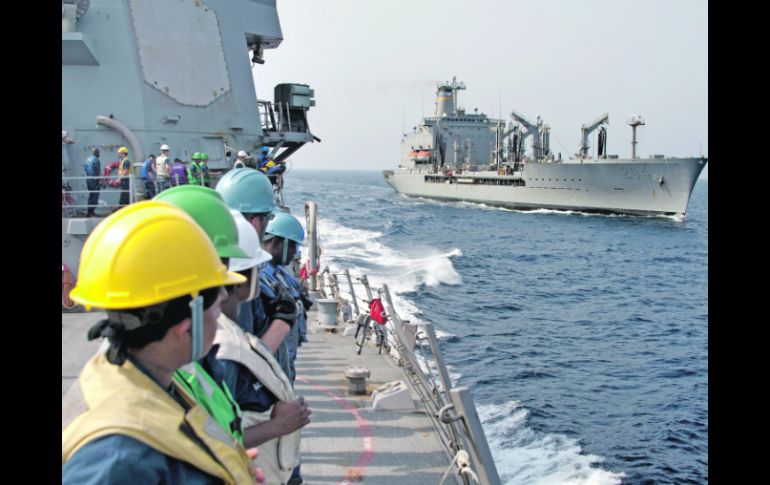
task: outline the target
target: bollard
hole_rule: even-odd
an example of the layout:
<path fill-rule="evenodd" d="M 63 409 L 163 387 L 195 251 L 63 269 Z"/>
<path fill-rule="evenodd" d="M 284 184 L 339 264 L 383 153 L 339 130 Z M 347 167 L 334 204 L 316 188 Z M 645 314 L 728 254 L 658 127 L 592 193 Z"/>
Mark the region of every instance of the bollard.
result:
<path fill-rule="evenodd" d="M 360 367 L 350 367 L 345 370 L 344 374 L 349 383 L 349 392 L 352 394 L 366 394 L 366 378 L 370 376 L 370 371 L 368 368 Z"/>

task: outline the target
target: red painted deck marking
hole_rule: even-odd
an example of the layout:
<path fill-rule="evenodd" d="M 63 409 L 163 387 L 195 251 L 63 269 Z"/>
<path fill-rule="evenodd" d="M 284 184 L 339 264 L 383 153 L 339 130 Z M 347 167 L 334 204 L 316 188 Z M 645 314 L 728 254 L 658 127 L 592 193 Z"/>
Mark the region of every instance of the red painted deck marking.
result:
<path fill-rule="evenodd" d="M 374 438 L 374 434 L 368 422 L 360 413 L 358 409 L 346 399 L 335 394 L 328 388 L 305 378 L 297 376 L 296 380 L 300 381 L 331 397 L 340 407 L 349 412 L 355 417 L 357 426 L 362 437 L 362 446 L 363 450 L 360 454 L 354 465 L 348 469 L 344 479 L 337 485 L 351 485 L 355 482 L 360 482 L 364 474 L 364 470 L 371 462 L 375 453 Z"/>

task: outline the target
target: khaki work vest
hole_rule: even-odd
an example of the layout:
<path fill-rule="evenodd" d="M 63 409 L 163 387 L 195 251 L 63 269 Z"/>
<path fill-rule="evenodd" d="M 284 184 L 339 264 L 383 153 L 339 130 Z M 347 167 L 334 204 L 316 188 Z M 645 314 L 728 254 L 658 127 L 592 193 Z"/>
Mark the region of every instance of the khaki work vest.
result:
<path fill-rule="evenodd" d="M 244 331 L 222 313 L 220 317 L 214 343 L 219 345 L 216 358 L 220 360 L 230 360 L 240 363 L 250 370 L 255 377 L 281 401 L 290 401 L 296 398 L 290 381 L 269 349 L 255 336 Z M 293 470 L 299 463 L 300 429 L 259 445 L 259 455 L 254 463 L 263 469 L 267 479 L 266 484 L 283 484 L 288 481 Z M 243 429 L 270 420 L 272 408 L 262 413 L 242 409 Z"/>
<path fill-rule="evenodd" d="M 62 400 L 62 465 L 66 462 L 82 447 L 91 441 L 108 435 L 121 434 L 138 440 L 166 455 L 187 463 L 230 484 L 256 483 L 252 473 L 252 466 L 244 448 L 222 429 L 219 425 L 185 390 L 174 382 L 175 389 L 188 405 L 186 410 L 157 384 L 128 360 L 121 367 L 110 363 L 103 353 L 98 353 L 85 366 L 78 379 Z M 208 451 L 181 431 L 183 425 L 208 447 Z"/>

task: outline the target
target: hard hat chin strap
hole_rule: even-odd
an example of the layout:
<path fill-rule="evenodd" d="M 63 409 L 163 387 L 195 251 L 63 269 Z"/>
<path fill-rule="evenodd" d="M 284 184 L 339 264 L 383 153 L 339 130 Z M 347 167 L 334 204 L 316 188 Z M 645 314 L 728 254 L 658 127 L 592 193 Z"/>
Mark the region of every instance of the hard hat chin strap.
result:
<path fill-rule="evenodd" d="M 204 344 L 203 340 L 204 336 L 203 298 L 200 294 L 190 302 L 189 305 L 191 309 L 192 321 L 192 340 L 191 361 L 197 361 L 204 357 Z"/>
<path fill-rule="evenodd" d="M 258 267 L 254 266 L 251 270 L 250 279 L 250 289 L 248 297 L 243 301 L 246 302 L 251 301 L 255 299 L 259 294 L 259 283 L 258 285 L 259 274 Z"/>
<path fill-rule="evenodd" d="M 289 240 L 285 238 L 283 240 L 283 251 L 281 264 L 285 266 L 289 263 L 288 254 Z"/>

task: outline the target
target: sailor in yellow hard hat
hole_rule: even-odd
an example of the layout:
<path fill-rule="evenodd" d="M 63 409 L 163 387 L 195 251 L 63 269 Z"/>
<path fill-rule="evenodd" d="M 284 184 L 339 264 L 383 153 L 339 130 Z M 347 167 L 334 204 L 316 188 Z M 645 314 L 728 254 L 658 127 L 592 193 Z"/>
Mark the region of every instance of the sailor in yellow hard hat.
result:
<path fill-rule="evenodd" d="M 110 346 L 107 351 L 98 353 L 86 364 L 79 377 L 62 400 L 62 483 L 253 483 L 255 478 L 247 451 L 229 434 L 171 378 L 175 370 L 187 363 L 201 358 L 212 345 L 225 285 L 243 283 L 245 277 L 228 271 L 205 232 L 185 212 L 164 201 L 142 201 L 119 210 L 96 226 L 82 249 L 78 283 L 71 293 L 72 300 L 89 308 L 105 309 L 108 317 L 91 328 L 88 338 L 108 337 Z"/>
<path fill-rule="evenodd" d="M 120 178 L 120 183 L 121 191 L 119 201 L 119 206 L 124 206 L 130 204 L 130 195 L 129 191 L 130 187 L 131 167 L 131 162 L 128 157 L 129 150 L 125 146 L 121 146 L 118 150 L 118 159 L 119 163 L 118 168 L 118 174 Z"/>

